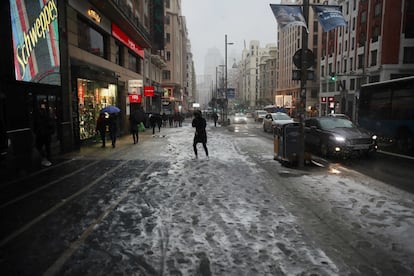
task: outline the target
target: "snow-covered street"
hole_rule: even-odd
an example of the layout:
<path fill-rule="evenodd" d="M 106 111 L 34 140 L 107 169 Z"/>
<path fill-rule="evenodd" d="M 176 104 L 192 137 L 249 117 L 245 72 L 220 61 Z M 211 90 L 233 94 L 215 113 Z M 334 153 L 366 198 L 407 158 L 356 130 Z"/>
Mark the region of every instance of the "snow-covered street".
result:
<path fill-rule="evenodd" d="M 187 124 L 180 128 L 168 128 L 136 145 L 126 145 L 116 157 L 116 165 L 104 171 L 104 176 L 96 186 L 102 186 L 100 193 L 106 193 L 106 199 L 97 199 L 96 206 L 84 215 L 95 219 L 83 220 L 82 229 L 76 237 L 65 237 L 66 248 L 48 268 L 44 275 L 412 275 L 414 271 L 414 196 L 342 167 L 322 168 L 313 167 L 302 170 L 283 167 L 273 159 L 273 143 L 248 131 L 247 126 L 238 126 L 235 132 L 219 127 L 209 126 L 207 130 L 210 158 L 207 159 L 199 143 L 199 159 L 195 159 L 192 147 L 193 129 Z M 87 205 L 94 195 L 85 193 L 67 205 Z"/>
<path fill-rule="evenodd" d="M 145 171 L 145 177 L 131 181 L 130 191 L 110 215 L 97 226 L 99 248 L 85 243 L 79 252 L 85 260 L 98 257 L 96 266 L 70 263 L 64 268 L 70 274 L 87 269 L 93 274 L 111 271 L 123 271 L 128 274 L 133 271 L 136 264 L 131 259 L 143 260 L 156 271 L 164 271 L 164 275 L 194 275 L 206 269 L 207 264 L 213 275 L 298 275 L 369 274 L 382 274 L 384 269 L 405 274 L 413 268 L 412 257 L 414 253 L 414 234 L 413 197 L 398 191 L 390 191 L 381 183 L 344 171 L 330 174 L 304 173 L 282 167 L 272 159 L 272 144 L 254 137 L 244 137 L 232 138 L 228 133 L 211 128 L 209 134 L 210 160 L 206 159 L 201 149 L 200 159 L 195 160 L 191 145 L 192 131 L 188 125 L 181 129 L 173 129 L 155 136 L 137 157 L 155 161 Z M 308 224 L 313 224 L 312 231 L 332 231 L 322 247 L 307 230 Z M 120 259 L 116 264 L 110 262 L 104 267 L 99 261 L 100 251 Z M 330 258 L 326 251 L 357 256 L 343 256 L 338 265 L 335 258 Z M 397 260 L 376 259 L 395 256 Z M 324 235 L 319 234 L 318 239 L 324 239 Z"/>

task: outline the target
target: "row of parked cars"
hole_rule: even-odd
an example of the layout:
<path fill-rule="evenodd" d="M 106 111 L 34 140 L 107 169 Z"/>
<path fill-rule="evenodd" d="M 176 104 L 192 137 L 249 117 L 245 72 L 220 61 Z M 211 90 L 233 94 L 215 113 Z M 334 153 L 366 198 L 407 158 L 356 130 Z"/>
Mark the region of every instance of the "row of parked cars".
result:
<path fill-rule="evenodd" d="M 304 122 L 305 142 L 305 147 L 307 151 L 317 153 L 323 156 L 336 156 L 347 157 L 365 155 L 369 155 L 373 153 L 377 150 L 377 136 L 369 131 L 359 127 L 351 121 L 349 117 L 343 114 L 332 114 L 327 116 L 306 118 Z M 266 132 L 273 132 L 276 126 L 294 123 L 294 119 L 285 113 L 279 112 L 274 113 L 266 113 L 263 119 L 263 130 Z"/>

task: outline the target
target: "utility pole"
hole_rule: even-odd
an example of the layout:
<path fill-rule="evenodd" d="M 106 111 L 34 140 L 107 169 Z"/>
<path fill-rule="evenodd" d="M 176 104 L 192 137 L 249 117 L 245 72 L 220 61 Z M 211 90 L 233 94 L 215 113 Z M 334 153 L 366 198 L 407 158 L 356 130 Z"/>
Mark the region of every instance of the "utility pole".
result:
<path fill-rule="evenodd" d="M 302 27 L 302 45 L 301 70 L 301 74 L 300 97 L 299 113 L 300 131 L 300 140 L 299 138 L 300 147 L 298 159 L 298 168 L 304 168 L 305 155 L 304 128 L 304 121 L 306 113 L 306 94 L 307 72 L 306 61 L 305 63 L 306 57 L 306 51 L 308 48 L 308 34 L 306 30 Z M 305 22 L 308 27 L 309 15 L 309 0 L 303 0 L 303 14 Z"/>

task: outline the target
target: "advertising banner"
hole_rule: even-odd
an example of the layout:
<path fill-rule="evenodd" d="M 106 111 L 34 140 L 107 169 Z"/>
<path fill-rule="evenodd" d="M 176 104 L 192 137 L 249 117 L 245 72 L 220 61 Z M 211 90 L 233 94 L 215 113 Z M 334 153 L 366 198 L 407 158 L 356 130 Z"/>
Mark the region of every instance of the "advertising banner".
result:
<path fill-rule="evenodd" d="M 281 28 L 282 31 L 284 31 L 290 27 L 293 26 L 302 26 L 308 31 L 307 27 L 306 22 L 302 13 L 301 7 L 297 5 L 286 5 L 274 4 L 270 4 L 270 6 L 277 21 L 277 22 Z"/>
<path fill-rule="evenodd" d="M 343 16 L 341 11 L 341 7 L 339 6 L 313 5 L 315 6 L 312 6 L 325 33 L 340 26 L 347 26 L 347 22 Z"/>
<path fill-rule="evenodd" d="M 21 81 L 61 85 L 58 23 L 58 17 L 57 0 L 42 1 L 22 0 L 10 1 L 10 8 L 14 54 L 14 63 L 16 80 Z"/>

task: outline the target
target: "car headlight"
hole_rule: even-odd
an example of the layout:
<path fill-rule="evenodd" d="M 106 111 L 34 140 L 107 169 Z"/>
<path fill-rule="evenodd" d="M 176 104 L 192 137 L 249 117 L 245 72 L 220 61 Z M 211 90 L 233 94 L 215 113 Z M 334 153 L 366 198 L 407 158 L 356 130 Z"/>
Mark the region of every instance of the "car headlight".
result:
<path fill-rule="evenodd" d="M 344 137 L 340 136 L 333 136 L 332 139 L 338 142 L 345 142 L 346 139 Z"/>
<path fill-rule="evenodd" d="M 374 134 L 372 137 L 373 140 L 376 140 L 377 138 L 376 134 L 375 136 Z"/>

